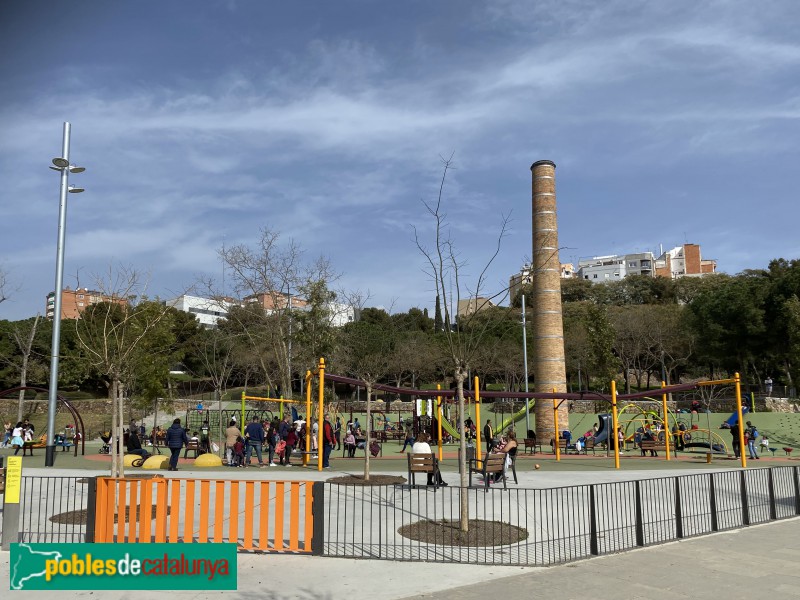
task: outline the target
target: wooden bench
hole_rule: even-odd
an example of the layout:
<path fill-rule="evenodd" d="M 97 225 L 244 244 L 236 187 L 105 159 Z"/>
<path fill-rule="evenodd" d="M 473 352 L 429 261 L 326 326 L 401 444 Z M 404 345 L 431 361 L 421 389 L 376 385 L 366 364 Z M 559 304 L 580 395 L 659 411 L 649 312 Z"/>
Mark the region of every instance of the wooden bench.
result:
<path fill-rule="evenodd" d="M 365 438 L 357 438 L 355 448 L 353 454 L 353 458 L 355 458 L 355 451 L 361 450 L 365 452 L 369 451 L 369 446 L 366 442 Z M 342 457 L 349 457 L 349 450 L 348 446 L 344 443 L 342 443 L 343 452 Z M 373 442 L 377 442 L 379 447 L 379 452 L 378 456 L 383 456 L 383 444 L 379 443 L 373 436 Z M 364 444 L 363 448 L 358 445 L 363 443 Z"/>
<path fill-rule="evenodd" d="M 558 440 L 558 445 L 560 452 L 565 453 L 573 452 L 577 452 L 575 448 L 574 444 L 568 444 L 566 439 L 560 438 Z M 553 447 L 553 452 L 555 455 L 555 447 L 553 442 L 551 439 L 551 444 Z"/>
<path fill-rule="evenodd" d="M 199 440 L 190 440 L 186 445 L 184 451 L 184 458 L 187 458 L 187 452 L 194 452 L 194 458 L 197 458 L 200 454 L 205 452 L 201 449 Z"/>
<path fill-rule="evenodd" d="M 470 459 L 469 464 L 469 486 L 472 487 L 472 477 L 473 473 L 483 475 L 485 491 L 488 491 L 491 476 L 498 474 L 502 477 L 506 458 L 506 453 L 486 453 L 486 454 L 479 467 L 477 459 Z M 507 487 L 505 478 L 503 478 L 504 489 L 508 488 Z"/>
<path fill-rule="evenodd" d="M 415 486 L 415 473 L 422 473 L 433 476 L 434 486 L 437 487 L 442 484 L 437 483 L 441 478 L 439 467 L 438 460 L 435 454 L 417 454 L 407 453 L 408 469 L 408 480 L 411 486 Z"/>
<path fill-rule="evenodd" d="M 590 438 L 583 438 L 583 447 L 581 451 L 584 454 L 588 454 L 588 451 L 591 450 L 594 456 L 595 452 L 596 444 L 594 437 Z"/>
<path fill-rule="evenodd" d="M 536 455 L 536 450 L 538 447 L 539 452 L 542 453 L 542 446 L 536 439 L 526 438 L 522 441 L 524 441 L 524 453 L 527 453 L 529 449 L 532 450 L 532 454 Z"/>
<path fill-rule="evenodd" d="M 664 441 L 654 440 L 643 440 L 639 443 L 643 456 L 645 452 L 652 451 L 658 452 L 659 451 L 666 451 L 666 445 Z"/>

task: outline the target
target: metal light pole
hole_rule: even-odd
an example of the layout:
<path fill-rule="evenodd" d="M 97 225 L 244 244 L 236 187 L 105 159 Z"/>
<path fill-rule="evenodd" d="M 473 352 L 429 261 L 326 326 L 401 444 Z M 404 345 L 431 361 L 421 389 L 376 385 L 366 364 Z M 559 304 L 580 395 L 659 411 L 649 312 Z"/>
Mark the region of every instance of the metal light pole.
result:
<path fill-rule="evenodd" d="M 528 371 L 527 350 L 526 327 L 525 301 L 525 297 L 524 293 L 521 297 L 522 316 L 523 338 L 523 351 L 524 363 L 525 385 L 525 392 L 528 393 Z M 526 408 L 526 430 L 530 431 L 531 427 L 530 426 L 529 399 L 527 396 L 525 400 Z"/>
<path fill-rule="evenodd" d="M 53 165 L 49 168 L 61 172 L 56 268 L 51 361 L 48 401 L 47 437 L 45 461 L 45 466 L 54 466 L 55 460 L 55 417 L 57 405 L 58 378 L 61 324 L 65 234 L 67 203 L 67 194 L 84 192 L 84 188 L 77 188 L 69 185 L 68 180 L 69 172 L 76 173 L 84 172 L 84 168 L 71 165 L 69 161 L 70 133 L 70 123 L 64 121 L 62 150 L 61 157 L 52 159 Z"/>

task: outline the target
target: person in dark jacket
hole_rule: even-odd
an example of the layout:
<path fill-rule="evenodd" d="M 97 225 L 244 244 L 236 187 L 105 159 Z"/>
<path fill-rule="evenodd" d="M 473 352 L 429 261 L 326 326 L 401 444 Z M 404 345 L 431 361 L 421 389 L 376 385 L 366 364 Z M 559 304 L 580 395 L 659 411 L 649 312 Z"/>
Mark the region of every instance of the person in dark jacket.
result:
<path fill-rule="evenodd" d="M 266 435 L 262 424 L 258 416 L 254 416 L 252 421 L 245 429 L 244 435 L 247 440 L 247 446 L 245 462 L 245 466 L 250 466 L 251 456 L 254 449 L 260 467 L 264 467 L 262 456 L 262 446 L 265 440 Z"/>
<path fill-rule="evenodd" d="M 127 445 L 127 450 L 129 454 L 135 454 L 140 456 L 146 460 L 150 455 L 147 451 L 142 448 L 140 440 L 137 432 L 135 429 L 130 431 L 128 438 Z"/>
<path fill-rule="evenodd" d="M 166 445 L 171 451 L 169 471 L 178 471 L 177 466 L 180 452 L 184 445 L 188 444 L 188 437 L 183 427 L 181 427 L 181 422 L 180 418 L 176 418 L 171 427 L 167 429 L 166 436 Z"/>

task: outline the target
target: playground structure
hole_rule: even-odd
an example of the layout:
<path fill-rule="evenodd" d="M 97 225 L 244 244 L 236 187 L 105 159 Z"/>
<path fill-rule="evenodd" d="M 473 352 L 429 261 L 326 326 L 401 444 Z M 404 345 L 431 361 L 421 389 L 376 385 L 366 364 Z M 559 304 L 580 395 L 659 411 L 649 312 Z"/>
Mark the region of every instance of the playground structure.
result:
<path fill-rule="evenodd" d="M 560 408 L 565 401 L 591 398 L 607 402 L 611 405 L 611 428 L 605 436 L 611 435 L 611 446 L 614 452 L 615 468 L 620 469 L 620 445 L 617 440 L 620 427 L 618 406 L 619 401 L 651 400 L 652 390 L 622 395 L 617 394 L 616 381 L 611 381 L 611 394 L 584 391 L 576 392 L 480 392 L 479 377 L 475 376 L 473 390 L 463 390 L 465 399 L 470 397 L 474 400 L 476 416 L 476 446 L 481 448 L 481 420 L 480 416 L 481 396 L 485 398 L 516 398 L 552 401 L 553 419 L 555 431 L 559 431 L 558 422 Z M 737 405 L 736 416 L 739 423 L 743 422 L 743 412 L 740 375 L 736 372 L 733 378 L 667 386 L 662 381 L 660 422 L 669 424 L 669 414 L 667 400 L 669 394 L 692 391 L 706 386 L 723 385 L 734 385 Z M 436 397 L 438 440 L 438 454 L 442 456 L 442 429 L 455 436 L 460 435 L 449 423 L 442 419 L 441 411 L 443 399 L 455 397 L 456 390 L 425 390 L 405 388 L 374 383 L 373 390 L 428 398 Z M 327 374 L 328 379 L 337 382 L 365 388 L 364 382 L 354 378 Z M 669 426 L 662 428 L 665 444 L 665 460 L 669 461 L 671 457 L 670 447 L 672 434 Z M 319 391 L 321 399 L 324 383 L 324 359 L 320 359 L 319 378 Z M 709 452 L 714 451 L 714 440 L 709 428 L 708 437 Z M 744 449 L 744 437 L 743 428 L 739 427 L 739 446 Z M 740 452 L 741 467 L 746 468 L 745 452 Z M 556 460 L 560 460 L 559 444 L 554 444 Z M 512 422 L 519 417 L 519 411 L 508 418 Z M 310 383 L 310 371 L 306 379 Z M 310 394 L 310 384 L 306 392 Z"/>
<path fill-rule="evenodd" d="M 80 445 L 81 455 L 85 455 L 85 429 L 83 421 L 76 407 L 60 394 L 56 396 L 59 406 L 64 406 L 70 414 L 75 425 L 75 438 L 74 451 L 76 457 Z M 29 386 L 22 386 L 0 391 L 0 398 L 4 398 L 20 392 L 31 391 L 47 394 L 49 389 Z"/>

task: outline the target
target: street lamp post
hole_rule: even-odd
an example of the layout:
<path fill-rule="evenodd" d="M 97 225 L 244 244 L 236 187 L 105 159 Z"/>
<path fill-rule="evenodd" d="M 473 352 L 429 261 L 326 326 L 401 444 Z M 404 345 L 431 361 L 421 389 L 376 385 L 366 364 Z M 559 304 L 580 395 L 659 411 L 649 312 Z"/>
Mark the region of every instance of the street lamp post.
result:
<path fill-rule="evenodd" d="M 45 466 L 54 466 L 55 460 L 55 417 L 57 405 L 58 376 L 61 326 L 63 278 L 64 254 L 67 201 L 67 193 L 80 193 L 85 189 L 69 185 L 69 173 L 81 173 L 86 169 L 69 164 L 70 123 L 64 121 L 62 151 L 61 156 L 53 159 L 51 169 L 59 171 L 61 175 L 60 182 L 60 193 L 57 250 L 53 323 L 50 378 L 48 401 L 47 440 L 45 460 Z"/>

